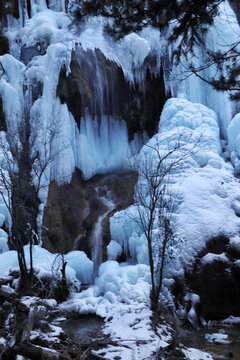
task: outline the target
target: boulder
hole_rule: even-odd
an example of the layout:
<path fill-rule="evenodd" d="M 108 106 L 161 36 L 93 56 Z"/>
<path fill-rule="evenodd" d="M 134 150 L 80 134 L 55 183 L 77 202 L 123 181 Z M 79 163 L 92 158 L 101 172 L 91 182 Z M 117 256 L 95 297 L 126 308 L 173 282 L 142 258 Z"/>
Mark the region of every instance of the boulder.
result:
<path fill-rule="evenodd" d="M 240 300 L 240 289 L 239 285 L 240 281 L 240 265 L 239 260 L 240 251 L 236 248 L 230 245 L 229 239 L 224 236 L 220 236 L 212 239 L 207 243 L 206 247 L 198 256 L 192 271 L 187 273 L 187 283 L 190 290 L 200 296 L 200 303 L 198 309 L 198 315 L 203 317 L 206 320 L 220 320 L 226 318 L 231 315 L 236 316 L 240 316 L 240 310 L 239 306 Z"/>

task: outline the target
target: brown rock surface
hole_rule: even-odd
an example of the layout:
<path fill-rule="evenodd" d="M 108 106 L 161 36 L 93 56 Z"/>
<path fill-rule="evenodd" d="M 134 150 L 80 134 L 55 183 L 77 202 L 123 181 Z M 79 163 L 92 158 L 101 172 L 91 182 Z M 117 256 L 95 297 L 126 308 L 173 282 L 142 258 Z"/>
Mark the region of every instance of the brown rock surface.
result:
<path fill-rule="evenodd" d="M 76 170 L 72 178 L 71 184 L 67 184 L 59 187 L 53 182 L 50 186 L 48 200 L 45 208 L 44 217 L 43 246 L 52 252 L 61 252 L 65 253 L 75 249 L 86 251 L 87 256 L 91 257 L 91 247 L 90 240 L 92 231 L 99 216 L 106 212 L 107 209 L 101 198 L 107 190 L 110 191 L 112 198 L 116 205 L 116 209 L 110 212 L 103 224 L 103 258 L 106 259 L 106 245 L 110 242 L 109 223 L 109 217 L 117 210 L 125 208 L 132 202 L 134 185 L 136 181 L 136 174 L 131 172 L 117 173 L 112 173 L 104 175 L 97 175 L 90 180 L 86 181 L 82 180 L 80 171 Z"/>

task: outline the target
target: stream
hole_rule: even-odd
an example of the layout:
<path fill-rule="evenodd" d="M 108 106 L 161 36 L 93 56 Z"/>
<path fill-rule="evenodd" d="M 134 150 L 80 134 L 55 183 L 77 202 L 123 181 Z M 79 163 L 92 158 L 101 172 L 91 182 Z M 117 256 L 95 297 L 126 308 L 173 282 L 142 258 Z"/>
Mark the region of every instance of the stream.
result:
<path fill-rule="evenodd" d="M 91 315 L 87 314 L 89 315 L 83 315 L 75 318 L 71 318 L 66 320 L 62 322 L 61 323 L 60 325 L 64 331 L 65 332 L 74 340 L 78 342 L 80 341 L 85 342 L 91 341 L 93 337 L 93 333 L 95 333 L 100 330 L 102 326 L 104 323 L 103 319 L 95 315 Z"/>
<path fill-rule="evenodd" d="M 205 327 L 198 330 L 188 329 L 183 327 L 180 332 L 180 342 L 184 345 L 189 348 L 196 348 L 200 350 L 204 351 L 208 353 L 212 356 L 214 360 L 227 360 L 231 359 L 240 360 L 240 323 L 233 325 L 227 325 L 219 323 L 211 327 Z M 207 338 L 211 338 L 208 341 Z"/>

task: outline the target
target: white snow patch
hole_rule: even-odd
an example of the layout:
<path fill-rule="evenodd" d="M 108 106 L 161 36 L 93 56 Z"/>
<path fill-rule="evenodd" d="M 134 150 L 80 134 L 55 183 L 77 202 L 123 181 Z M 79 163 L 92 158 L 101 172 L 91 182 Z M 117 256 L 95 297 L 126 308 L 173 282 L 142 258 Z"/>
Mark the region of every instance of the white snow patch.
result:
<path fill-rule="evenodd" d="M 218 344 L 230 344 L 230 341 L 228 340 L 228 336 L 227 334 L 219 333 L 214 333 L 212 334 L 206 334 L 205 337 L 208 341 L 209 342 L 215 343 Z"/>
<path fill-rule="evenodd" d="M 201 257 L 201 263 L 204 264 L 210 264 L 216 261 L 227 262 L 229 262 L 229 260 L 226 254 L 225 253 L 217 254 L 210 253 L 206 254 L 202 259 Z"/>
<path fill-rule="evenodd" d="M 1 337 L 0 338 L 0 345 L 1 345 L 5 346 L 7 342 L 7 340 L 5 338 Z"/>
<path fill-rule="evenodd" d="M 231 315 L 231 316 L 228 317 L 228 318 L 221 321 L 222 324 L 231 325 L 236 325 L 240 324 L 240 317 L 236 317 Z"/>
<path fill-rule="evenodd" d="M 213 357 L 209 354 L 200 350 L 193 348 L 190 348 L 186 349 L 182 349 L 182 350 L 185 355 L 187 360 L 213 360 Z"/>

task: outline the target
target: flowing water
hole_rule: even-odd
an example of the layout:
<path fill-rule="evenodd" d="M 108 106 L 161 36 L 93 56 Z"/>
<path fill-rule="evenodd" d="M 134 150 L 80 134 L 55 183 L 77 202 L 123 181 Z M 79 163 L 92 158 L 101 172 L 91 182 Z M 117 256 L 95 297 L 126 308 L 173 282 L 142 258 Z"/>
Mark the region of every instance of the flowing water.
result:
<path fill-rule="evenodd" d="M 99 217 L 94 227 L 91 239 L 92 250 L 93 272 L 93 280 L 95 279 L 98 274 L 98 270 L 100 265 L 102 262 L 102 257 L 103 235 L 103 224 L 109 213 L 114 209 L 116 204 L 115 204 L 111 198 L 111 196 L 110 191 L 106 190 L 106 195 L 100 197 L 101 200 L 106 207 L 107 211 Z"/>

